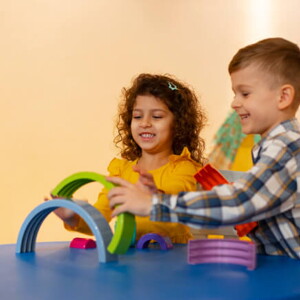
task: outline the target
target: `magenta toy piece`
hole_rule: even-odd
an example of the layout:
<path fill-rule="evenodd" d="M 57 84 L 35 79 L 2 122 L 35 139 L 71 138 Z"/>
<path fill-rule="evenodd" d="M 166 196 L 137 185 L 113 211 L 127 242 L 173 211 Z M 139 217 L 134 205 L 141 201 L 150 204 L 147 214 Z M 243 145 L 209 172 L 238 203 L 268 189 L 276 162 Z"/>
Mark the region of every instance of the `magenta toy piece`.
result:
<path fill-rule="evenodd" d="M 164 250 L 168 250 L 172 248 L 173 246 L 173 245 L 169 237 L 160 235 L 161 234 L 150 233 L 142 236 L 137 243 L 136 248 L 141 249 L 147 248 L 151 240 L 153 240 L 159 243 L 161 249 Z"/>
<path fill-rule="evenodd" d="M 194 240 L 190 240 L 188 243 L 188 264 L 215 263 L 222 263 L 237 264 L 246 266 L 250 270 L 254 270 L 256 267 L 256 247 L 254 243 L 245 241 L 230 239 L 198 239 Z"/>
<path fill-rule="evenodd" d="M 70 248 L 88 249 L 95 248 L 96 248 L 96 243 L 93 239 L 85 238 L 79 238 L 77 237 L 72 240 L 70 244 Z"/>

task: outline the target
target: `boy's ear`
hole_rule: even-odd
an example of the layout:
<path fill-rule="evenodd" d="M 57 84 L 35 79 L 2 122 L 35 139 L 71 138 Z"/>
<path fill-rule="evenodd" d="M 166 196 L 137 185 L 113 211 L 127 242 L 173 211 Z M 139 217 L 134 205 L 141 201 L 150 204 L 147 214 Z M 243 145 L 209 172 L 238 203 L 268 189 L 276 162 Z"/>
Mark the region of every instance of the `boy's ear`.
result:
<path fill-rule="evenodd" d="M 295 90 L 293 86 L 289 84 L 284 84 L 286 85 L 281 86 L 280 94 L 280 98 L 278 104 L 278 108 L 281 110 L 285 109 L 292 105 L 294 98 L 295 94 Z"/>

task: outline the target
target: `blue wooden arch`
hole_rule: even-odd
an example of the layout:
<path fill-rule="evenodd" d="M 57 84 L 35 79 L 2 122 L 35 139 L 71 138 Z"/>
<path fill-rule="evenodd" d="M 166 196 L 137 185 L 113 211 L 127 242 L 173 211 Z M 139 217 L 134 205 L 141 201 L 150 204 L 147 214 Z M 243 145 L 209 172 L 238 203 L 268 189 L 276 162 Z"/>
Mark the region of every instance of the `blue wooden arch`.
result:
<path fill-rule="evenodd" d="M 99 211 L 91 205 L 84 201 L 80 200 L 72 200 L 60 198 L 54 200 L 48 201 L 41 204 L 31 211 L 23 223 L 19 233 L 16 248 L 16 253 L 21 253 L 34 252 L 35 250 L 36 238 L 41 225 L 45 219 L 51 212 L 60 207 L 71 209 L 81 217 L 87 224 L 96 238 L 97 248 L 99 259 L 102 263 L 119 260 L 117 254 L 112 254 L 107 251 L 107 248 L 113 236 L 111 228 L 105 219 Z"/>

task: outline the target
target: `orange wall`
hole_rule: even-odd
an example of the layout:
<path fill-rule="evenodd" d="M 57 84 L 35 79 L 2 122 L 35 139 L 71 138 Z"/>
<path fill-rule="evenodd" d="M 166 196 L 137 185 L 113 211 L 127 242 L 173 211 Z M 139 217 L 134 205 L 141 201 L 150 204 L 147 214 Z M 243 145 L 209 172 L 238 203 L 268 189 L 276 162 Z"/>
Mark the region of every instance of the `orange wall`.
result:
<path fill-rule="evenodd" d="M 105 174 L 108 162 L 117 153 L 112 142 L 114 118 L 121 88 L 128 85 L 133 77 L 142 72 L 170 73 L 191 84 L 200 96 L 209 116 L 209 125 L 204 134 L 209 148 L 214 134 L 227 115 L 232 97 L 227 65 L 234 53 L 242 46 L 270 36 L 282 36 L 299 43 L 300 2 L 296 0 L 243 1 L 237 0 L 153 0 L 149 1 L 123 0 L 71 0 L 67 1 L 49 0 L 17 0 L 13 1 L 2 1 L 0 12 L 0 83 L 1 115 L 0 119 L 1 151 L 1 178 L 0 243 L 15 243 L 22 223 L 29 212 L 41 202 L 61 179 L 77 171 L 95 171 Z M 64 240 L 74 235 L 66 232 L 57 218 L 49 216 L 44 223 L 38 237 L 41 241 Z M 76 195 L 94 201 L 100 186 L 93 184 Z"/>

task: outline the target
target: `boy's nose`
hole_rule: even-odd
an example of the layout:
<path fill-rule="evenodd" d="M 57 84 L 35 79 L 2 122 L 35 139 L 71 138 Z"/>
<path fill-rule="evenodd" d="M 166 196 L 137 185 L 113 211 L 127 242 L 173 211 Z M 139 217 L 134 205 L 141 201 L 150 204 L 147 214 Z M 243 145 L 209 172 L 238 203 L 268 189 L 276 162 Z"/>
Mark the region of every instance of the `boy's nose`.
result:
<path fill-rule="evenodd" d="M 241 106 L 241 104 L 237 97 L 234 97 L 231 103 L 231 108 L 235 109 Z"/>

